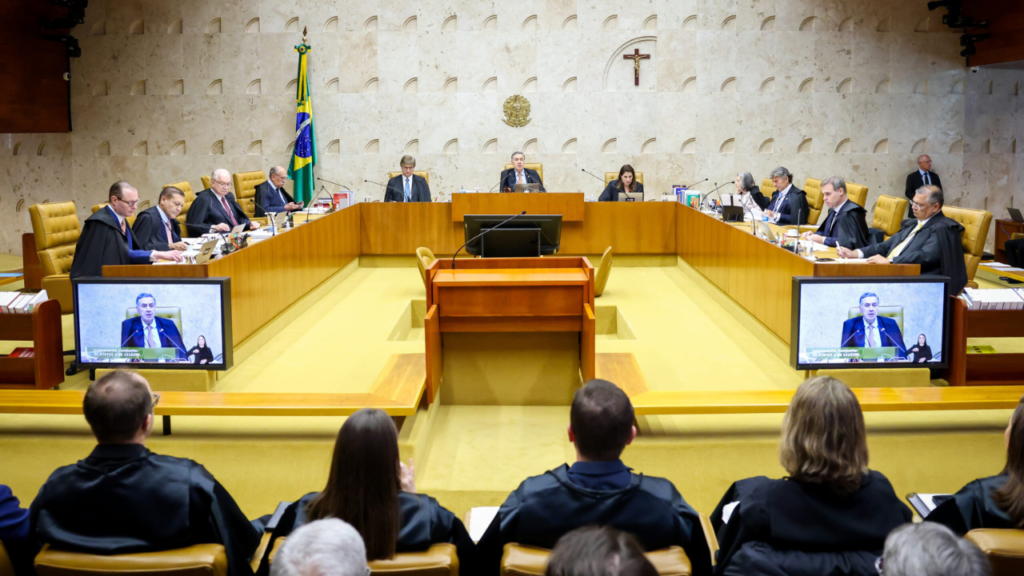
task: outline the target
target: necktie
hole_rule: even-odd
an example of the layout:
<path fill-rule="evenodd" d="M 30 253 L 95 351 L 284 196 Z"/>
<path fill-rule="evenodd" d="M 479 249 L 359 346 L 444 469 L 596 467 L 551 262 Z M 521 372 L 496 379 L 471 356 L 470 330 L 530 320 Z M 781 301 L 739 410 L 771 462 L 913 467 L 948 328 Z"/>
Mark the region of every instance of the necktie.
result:
<path fill-rule="evenodd" d="M 126 224 L 125 220 L 121 220 L 120 225 L 120 226 L 122 233 L 126 235 Z"/>
<path fill-rule="evenodd" d="M 222 196 L 221 199 L 222 204 L 231 221 L 233 225 L 237 227 L 238 223 L 233 213 L 228 204 L 225 197 Z"/>
<path fill-rule="evenodd" d="M 923 173 L 923 180 L 925 185 L 929 185 L 931 184 L 930 179 L 930 173 L 925 172 L 927 173 Z"/>
<path fill-rule="evenodd" d="M 154 339 L 152 331 L 153 326 L 151 324 L 146 326 L 147 333 L 147 337 L 148 347 L 152 348 L 156 348 L 157 346 Z"/>
<path fill-rule="evenodd" d="M 172 244 L 174 243 L 171 225 L 169 221 L 165 223 L 167 236 L 167 240 L 168 244 Z"/>
<path fill-rule="evenodd" d="M 405 178 L 405 194 L 406 202 L 412 201 L 411 200 L 410 184 L 410 180 L 409 178 Z"/>
<path fill-rule="evenodd" d="M 868 330 L 867 347 L 872 348 L 877 346 L 874 334 L 875 324 L 868 324 L 867 327 Z"/>
<path fill-rule="evenodd" d="M 523 183 L 523 173 L 517 172 L 517 183 Z"/>
<path fill-rule="evenodd" d="M 916 235 L 916 234 L 923 226 L 923 222 L 919 222 L 915 228 L 906 238 L 889 253 L 888 259 L 892 260 L 899 256 L 906 247 Z"/>
<path fill-rule="evenodd" d="M 835 222 L 837 219 L 837 211 L 831 211 L 829 216 L 830 220 L 826 233 L 826 237 L 832 237 L 832 229 L 834 228 Z"/>

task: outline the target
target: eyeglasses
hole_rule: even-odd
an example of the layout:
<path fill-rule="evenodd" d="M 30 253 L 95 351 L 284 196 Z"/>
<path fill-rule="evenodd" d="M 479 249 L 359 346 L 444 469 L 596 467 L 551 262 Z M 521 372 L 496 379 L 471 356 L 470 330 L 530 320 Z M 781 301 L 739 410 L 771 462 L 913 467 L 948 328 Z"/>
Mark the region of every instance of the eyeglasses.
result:
<path fill-rule="evenodd" d="M 152 400 L 151 409 L 156 407 L 156 406 L 159 402 L 160 398 L 159 394 L 152 394 Z"/>
<path fill-rule="evenodd" d="M 136 207 L 139 202 L 138 199 L 134 201 L 127 201 L 119 199 L 118 200 L 119 202 L 124 203 L 132 207 Z"/>

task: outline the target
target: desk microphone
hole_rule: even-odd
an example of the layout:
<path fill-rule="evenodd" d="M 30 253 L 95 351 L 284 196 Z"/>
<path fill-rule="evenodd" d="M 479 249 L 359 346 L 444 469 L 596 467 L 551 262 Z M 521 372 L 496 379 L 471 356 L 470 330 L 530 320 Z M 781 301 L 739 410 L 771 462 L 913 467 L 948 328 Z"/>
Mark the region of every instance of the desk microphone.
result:
<path fill-rule="evenodd" d="M 692 183 L 694 184 L 683 186 L 683 187 L 688 189 L 689 188 L 698 184 L 705 182 L 709 180 L 709 178 L 705 178 L 705 179 Z"/>
<path fill-rule="evenodd" d="M 404 201 L 404 192 L 395 188 L 390 183 L 386 186 L 383 184 L 377 182 L 363 179 L 365 183 L 371 183 L 379 186 L 385 189 L 385 202 L 387 197 L 387 193 L 392 190 L 397 191 Z"/>
<path fill-rule="evenodd" d="M 722 187 L 726 186 L 730 182 L 727 182 L 719 186 L 715 181 L 716 186 L 715 188 L 703 196 L 700 202 L 699 206 L 703 206 L 704 202 L 710 195 L 710 194 L 715 192 Z M 719 197 L 721 201 L 721 196 L 719 193 Z"/>
<path fill-rule="evenodd" d="M 350 192 L 353 192 L 350 187 L 346 186 L 345 185 L 318 177 L 317 176 L 317 180 L 338 186 Z"/>
<path fill-rule="evenodd" d="M 519 213 L 518 213 L 496 225 L 483 231 L 470 239 L 457 250 L 452 259 L 452 270 L 455 270 L 455 259 L 458 253 L 470 243 L 493 230 L 498 228 L 504 224 L 522 215 L 526 214 L 525 210 Z"/>
<path fill-rule="evenodd" d="M 582 171 L 603 182 L 604 182 L 604 179 L 590 172 L 585 169 L 581 168 L 581 172 Z"/>
<path fill-rule="evenodd" d="M 186 358 L 188 356 L 187 351 L 176 343 L 174 342 L 172 337 L 168 336 L 167 337 L 167 338 L 173 345 L 184 353 L 185 353 Z M 160 328 L 159 331 L 160 334 L 165 334 L 165 330 L 162 328 Z"/>
<path fill-rule="evenodd" d="M 501 179 L 495 186 L 490 189 L 489 193 L 494 192 L 494 190 L 500 186 L 502 182 Z"/>
<path fill-rule="evenodd" d="M 120 347 L 124 347 L 125 344 L 137 334 L 141 332 L 139 329 L 137 329 L 133 332 L 122 342 Z"/>

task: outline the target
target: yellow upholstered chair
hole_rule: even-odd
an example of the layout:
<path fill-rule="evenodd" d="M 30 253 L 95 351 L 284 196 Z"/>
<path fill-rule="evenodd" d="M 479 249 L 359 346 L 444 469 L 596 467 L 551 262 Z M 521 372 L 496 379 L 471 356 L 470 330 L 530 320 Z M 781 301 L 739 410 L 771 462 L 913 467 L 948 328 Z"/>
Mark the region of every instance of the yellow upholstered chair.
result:
<path fill-rule="evenodd" d="M 458 576 L 459 566 L 456 549 L 453 544 L 445 543 L 433 544 L 427 551 L 399 553 L 389 560 L 376 560 L 368 563 L 372 574 L 395 576 Z M 276 540 L 268 556 L 268 561 L 272 564 L 276 556 L 287 538 L 281 537 Z"/>
<path fill-rule="evenodd" d="M 849 199 L 862 207 L 866 207 L 866 203 L 868 195 L 869 187 L 863 185 L 847 182 L 847 194 Z"/>
<path fill-rule="evenodd" d="M 420 176 L 424 178 L 429 186 L 429 171 L 413 171 L 414 176 Z M 397 176 L 399 176 L 403 173 L 400 171 L 396 172 L 389 172 L 388 176 L 388 180 Z"/>
<path fill-rule="evenodd" d="M 182 211 L 176 219 L 178 220 L 180 232 L 182 237 L 193 237 L 188 232 L 186 225 L 185 227 L 187 214 L 189 209 L 194 201 L 196 196 L 189 182 L 183 181 L 181 182 L 167 184 L 163 187 L 172 186 L 182 190 L 185 196 L 185 202 Z"/>
<path fill-rule="evenodd" d="M 608 280 L 612 266 L 613 253 L 610 245 L 604 253 L 602 257 L 595 276 L 595 297 L 599 297 L 602 295 Z"/>
<path fill-rule="evenodd" d="M 0 543 L 0 576 L 15 576 L 13 566 L 8 554 L 1 541 Z"/>
<path fill-rule="evenodd" d="M 502 561 L 501 576 L 544 576 L 551 550 L 512 543 L 505 545 Z M 677 546 L 649 552 L 645 554 L 661 576 L 689 576 L 692 572 L 691 562 L 682 548 Z"/>
<path fill-rule="evenodd" d="M 907 211 L 908 199 L 885 195 L 880 195 L 877 200 L 873 212 L 871 227 L 882 231 L 886 240 L 900 230 L 903 218 Z"/>
<path fill-rule="evenodd" d="M 808 225 L 816 225 L 824 207 L 824 200 L 821 188 L 821 180 L 817 179 L 807 178 L 804 188 L 809 206 Z"/>
<path fill-rule="evenodd" d="M 212 180 L 210 176 L 208 175 L 203 175 L 202 177 L 201 175 L 201 181 L 203 186 L 203 190 L 210 189 L 212 184 Z"/>
<path fill-rule="evenodd" d="M 173 321 L 178 330 L 179 335 L 182 335 L 181 312 L 180 307 L 157 307 L 155 310 L 155 316 Z M 130 319 L 140 316 L 135 306 L 126 309 L 126 319 Z"/>
<path fill-rule="evenodd" d="M 417 264 L 422 278 L 425 284 L 426 282 L 426 268 L 435 260 L 435 256 L 432 251 L 425 247 L 420 247 L 416 249 Z"/>
<path fill-rule="evenodd" d="M 1010 529 L 976 529 L 968 532 L 964 537 L 979 547 L 985 554 L 991 566 L 993 576 L 1017 576 L 1024 573 L 1024 530 Z"/>
<path fill-rule="evenodd" d="M 541 179 L 543 181 L 543 165 L 539 163 L 524 163 L 524 169 L 528 169 L 536 171 Z M 513 164 L 506 164 L 504 169 L 509 170 L 513 168 Z"/>
<path fill-rule="evenodd" d="M 55 550 L 46 544 L 34 561 L 37 576 L 226 576 L 228 565 L 227 557 L 223 546 L 218 544 L 201 544 L 185 548 L 155 552 L 113 555 L 96 555 Z"/>
<path fill-rule="evenodd" d="M 74 312 L 71 282 L 69 276 L 74 257 L 77 242 L 81 233 L 81 227 L 74 202 L 68 202 L 32 205 L 29 209 L 37 251 L 43 270 L 42 288 L 46 290 L 49 297 L 60 302 L 63 315 Z"/>
<path fill-rule="evenodd" d="M 1024 233 L 1013 233 L 1010 238 L 1011 240 L 1024 239 Z"/>
<path fill-rule="evenodd" d="M 967 287 L 978 288 L 978 284 L 974 280 L 976 272 L 982 258 L 993 215 L 989 211 L 948 206 L 943 206 L 943 213 L 948 217 L 960 223 L 965 229 L 962 235 L 962 243 L 967 271 Z"/>
<path fill-rule="evenodd" d="M 95 205 L 91 208 L 91 212 L 94 214 L 101 209 L 106 208 L 109 204 L 109 202 L 105 202 L 100 204 Z M 137 214 L 141 209 L 137 207 L 135 214 L 125 219 L 127 220 L 128 226 L 133 226 L 136 219 Z M 140 205 L 142 202 L 140 200 Z"/>
<path fill-rule="evenodd" d="M 606 188 L 608 184 L 617 179 L 619 174 L 618 172 L 606 172 L 604 180 Z M 644 184 L 643 172 L 635 172 L 636 181 L 641 184 Z"/>
<path fill-rule="evenodd" d="M 267 181 L 267 177 L 263 171 L 254 171 L 252 172 L 234 173 L 232 176 L 234 188 L 234 193 L 237 201 L 242 208 L 244 213 L 251 219 L 255 219 L 255 189 L 257 185 Z"/>
<path fill-rule="evenodd" d="M 765 197 L 770 198 L 776 191 L 774 184 L 770 178 L 765 178 L 761 184 L 760 191 Z"/>
<path fill-rule="evenodd" d="M 902 335 L 904 328 L 904 310 L 902 306 L 879 306 L 877 314 L 880 316 L 895 319 Z M 863 315 L 862 314 L 859 307 L 850 307 L 848 318 L 852 319 Z"/>

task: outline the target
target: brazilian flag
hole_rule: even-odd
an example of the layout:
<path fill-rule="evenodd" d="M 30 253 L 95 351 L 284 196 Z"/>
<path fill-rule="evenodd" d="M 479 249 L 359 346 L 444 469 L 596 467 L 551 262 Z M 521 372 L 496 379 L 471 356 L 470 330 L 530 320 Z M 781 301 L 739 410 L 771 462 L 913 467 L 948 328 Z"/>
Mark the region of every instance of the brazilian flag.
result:
<path fill-rule="evenodd" d="M 293 194 L 296 202 L 305 203 L 311 201 L 315 193 L 315 187 L 313 169 L 317 162 L 316 149 L 310 94 L 308 86 L 307 57 L 311 47 L 304 43 L 294 48 L 299 54 L 297 85 L 297 109 L 295 141 L 292 159 L 288 171 L 288 177 L 294 181 Z"/>

